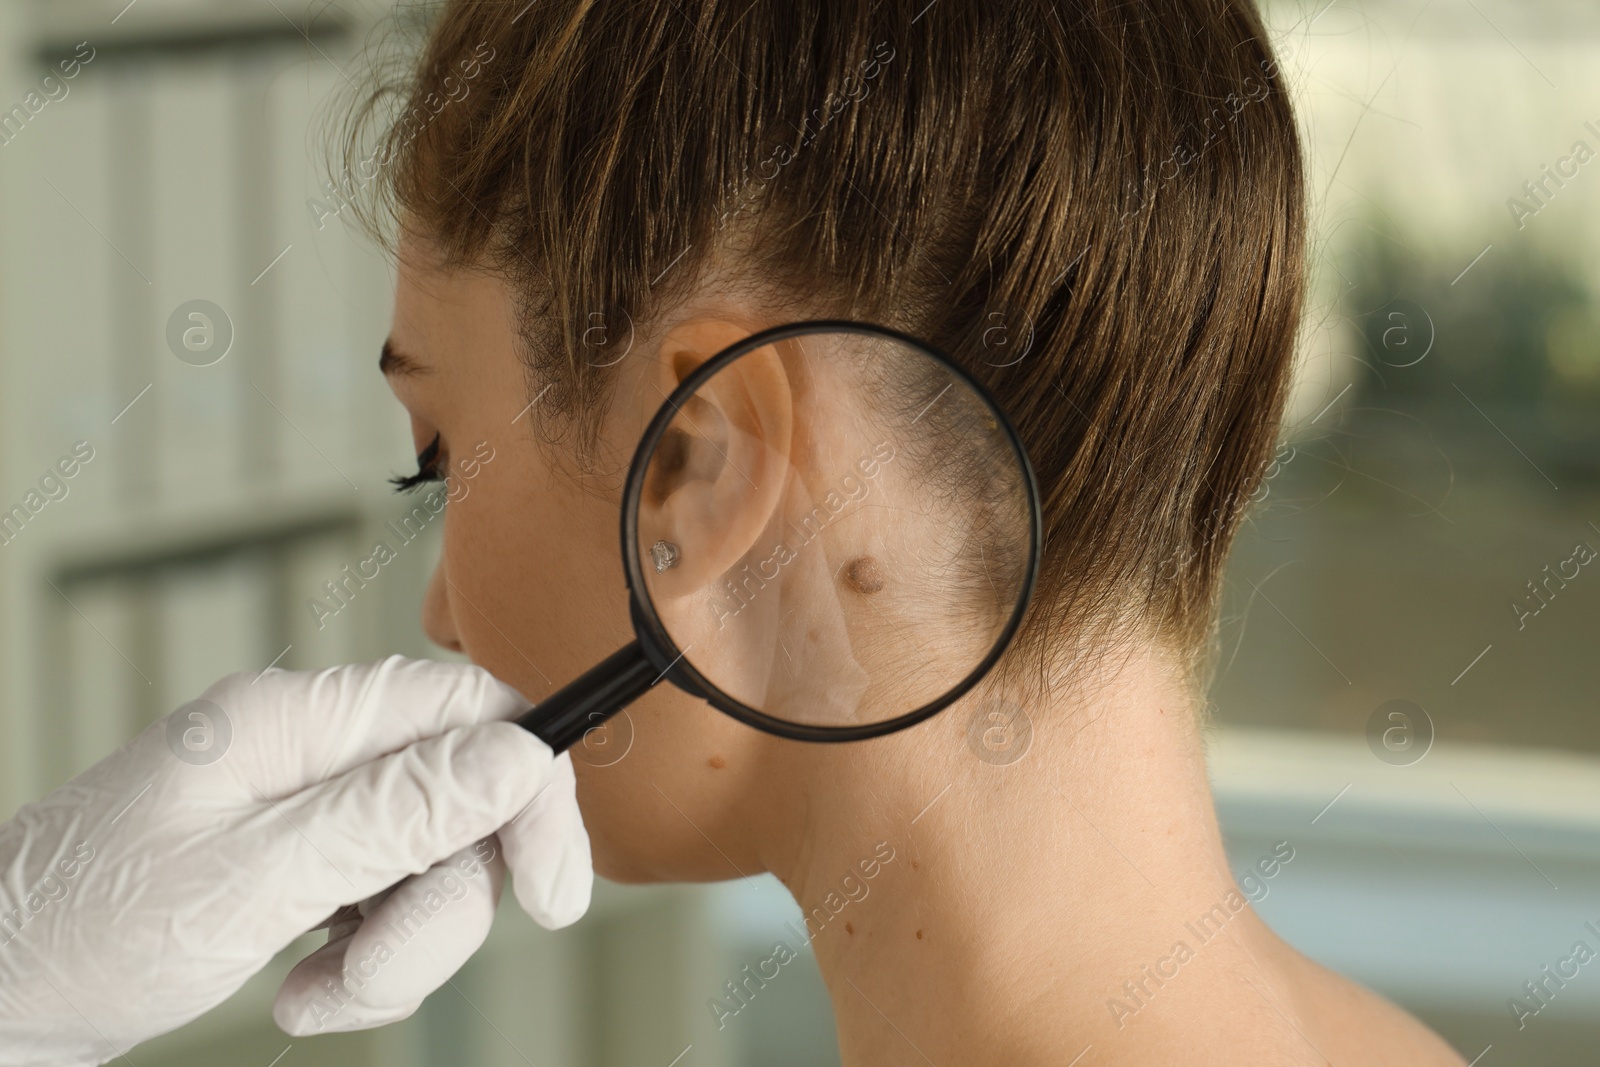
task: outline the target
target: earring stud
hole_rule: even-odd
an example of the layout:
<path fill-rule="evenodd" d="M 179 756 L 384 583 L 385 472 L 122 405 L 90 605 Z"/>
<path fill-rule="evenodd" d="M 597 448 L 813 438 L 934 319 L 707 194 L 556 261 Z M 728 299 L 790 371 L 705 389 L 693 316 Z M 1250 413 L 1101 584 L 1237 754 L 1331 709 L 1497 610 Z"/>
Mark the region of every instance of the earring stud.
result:
<path fill-rule="evenodd" d="M 651 557 L 657 574 L 662 573 L 677 564 L 679 557 L 679 549 L 677 545 L 665 540 L 659 540 L 651 546 Z"/>

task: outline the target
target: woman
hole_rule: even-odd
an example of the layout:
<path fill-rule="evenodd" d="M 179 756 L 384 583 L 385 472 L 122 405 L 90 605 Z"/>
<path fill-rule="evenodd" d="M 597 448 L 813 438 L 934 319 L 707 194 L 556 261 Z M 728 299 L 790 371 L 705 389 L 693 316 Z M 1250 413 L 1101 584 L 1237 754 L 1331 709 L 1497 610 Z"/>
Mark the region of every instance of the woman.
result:
<path fill-rule="evenodd" d="M 599 872 L 618 881 L 702 881 L 772 871 L 806 911 L 847 1063 L 1460 1063 L 1443 1042 L 1399 1009 L 1297 954 L 1255 917 L 1227 868 L 1206 776 L 1199 720 L 1226 547 L 1275 443 L 1301 305 L 1305 215 L 1300 150 L 1286 90 L 1255 12 L 1244 0 L 1172 0 L 1151 12 L 1104 0 L 875 0 L 545 0 L 525 6 L 461 0 L 444 6 L 375 163 L 382 199 L 368 221 L 395 238 L 399 286 L 383 370 L 411 417 L 421 479 L 442 477 L 486 441 L 496 457 L 447 513 L 444 552 L 423 607 L 427 632 L 537 700 L 631 637 L 615 540 L 622 469 L 664 390 L 724 347 L 764 327 L 804 318 L 847 317 L 896 327 L 948 350 L 992 389 L 1021 432 L 1041 484 L 1046 542 L 1036 603 L 1001 669 L 955 706 L 915 728 L 873 742 L 828 746 L 775 740 L 663 685 L 631 708 L 632 747 L 620 762 L 579 761 L 579 796 Z M 872 870 L 872 891 L 840 909 L 840 886 Z M 1293 859 L 1293 841 L 1256 861 L 1263 876 Z"/>

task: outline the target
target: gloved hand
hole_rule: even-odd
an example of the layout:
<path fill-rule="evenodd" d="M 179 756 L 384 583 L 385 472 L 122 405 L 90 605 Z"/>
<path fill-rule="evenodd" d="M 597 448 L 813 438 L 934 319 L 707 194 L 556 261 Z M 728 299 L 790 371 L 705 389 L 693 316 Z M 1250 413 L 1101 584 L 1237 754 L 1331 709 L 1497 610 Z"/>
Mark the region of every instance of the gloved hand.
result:
<path fill-rule="evenodd" d="M 511 869 L 518 902 L 544 927 L 573 923 L 588 907 L 592 883 L 589 843 L 575 801 L 571 762 L 505 719 L 526 710 L 526 701 L 477 667 L 396 658 L 317 672 L 272 671 L 227 677 L 115 753 L 0 825 L 0 1065 L 89 1065 L 113 1060 L 139 1041 L 176 1028 L 225 1000 L 290 942 L 337 911 L 329 942 L 298 965 L 280 990 L 274 1015 L 293 1034 L 361 1028 L 406 1017 L 456 970 L 487 936 L 504 872 Z"/>

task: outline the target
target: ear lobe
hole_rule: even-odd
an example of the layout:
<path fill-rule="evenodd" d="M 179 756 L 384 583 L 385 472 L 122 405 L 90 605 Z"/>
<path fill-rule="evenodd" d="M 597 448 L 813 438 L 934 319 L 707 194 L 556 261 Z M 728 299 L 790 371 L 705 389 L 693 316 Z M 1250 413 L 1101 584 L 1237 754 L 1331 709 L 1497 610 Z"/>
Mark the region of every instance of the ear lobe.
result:
<path fill-rule="evenodd" d="M 721 369 L 681 403 L 648 464 L 640 500 L 638 545 L 653 600 L 659 602 L 700 591 L 735 567 L 747 555 L 770 524 L 789 479 L 793 438 L 793 388 L 777 346 L 766 346 L 746 354 Z M 710 352 L 688 345 L 662 350 L 662 367 L 671 377 L 671 387 L 712 356 L 749 333 L 738 330 L 727 340 L 711 335 L 722 342 Z M 677 546 L 677 561 L 668 569 L 656 574 L 650 548 L 660 539 Z"/>

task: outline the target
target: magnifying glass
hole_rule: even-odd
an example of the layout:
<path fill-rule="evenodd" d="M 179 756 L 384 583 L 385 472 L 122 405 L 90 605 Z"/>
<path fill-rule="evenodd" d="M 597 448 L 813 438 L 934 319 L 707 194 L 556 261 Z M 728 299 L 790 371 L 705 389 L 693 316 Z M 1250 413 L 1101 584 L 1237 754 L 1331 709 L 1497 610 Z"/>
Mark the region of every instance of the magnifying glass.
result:
<path fill-rule="evenodd" d="M 876 737 L 920 723 L 969 691 L 998 661 L 1022 620 L 1034 588 L 1042 537 L 1035 478 L 1015 429 L 988 393 L 947 356 L 918 340 L 883 327 L 849 321 L 810 321 L 765 330 L 727 348 L 689 373 L 667 397 L 638 444 L 624 487 L 620 542 L 636 639 L 537 705 L 517 722 L 561 753 L 664 680 L 749 725 L 786 738 L 832 743 Z"/>

